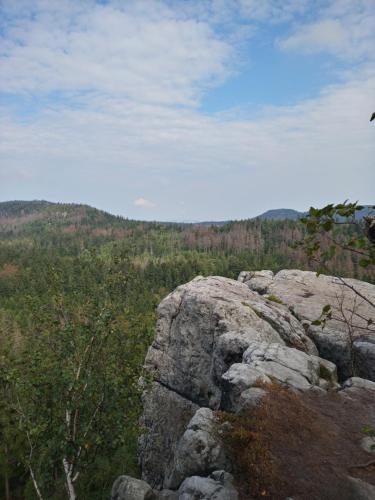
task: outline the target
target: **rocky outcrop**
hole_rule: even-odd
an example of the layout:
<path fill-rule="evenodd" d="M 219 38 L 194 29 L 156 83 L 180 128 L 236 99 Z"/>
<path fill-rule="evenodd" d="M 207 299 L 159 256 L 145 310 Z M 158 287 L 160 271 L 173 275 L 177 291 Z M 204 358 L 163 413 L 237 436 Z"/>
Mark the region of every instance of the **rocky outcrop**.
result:
<path fill-rule="evenodd" d="M 179 287 L 162 301 L 158 309 L 158 319 L 155 339 L 146 356 L 145 368 L 155 381 L 145 397 L 145 409 L 142 423 L 149 431 L 141 440 L 140 453 L 143 478 L 156 488 L 168 488 L 176 483 L 170 479 L 171 470 L 176 470 L 175 459 L 180 440 L 194 411 L 200 406 L 214 410 L 225 407 L 221 399 L 229 399 L 225 374 L 235 362 L 241 363 L 243 369 L 252 370 L 254 377 L 243 384 L 243 391 L 255 384 L 259 377 L 266 381 L 272 380 L 250 364 L 242 364 L 243 353 L 255 341 L 282 347 L 292 346 L 297 353 L 304 352 L 313 360 L 318 351 L 301 324 L 290 312 L 286 306 L 265 300 L 242 283 L 220 277 L 203 278 L 199 277 L 187 284 Z M 172 414 L 175 422 L 171 436 L 163 431 L 173 425 L 168 420 Z M 160 418 L 153 418 L 156 412 Z"/>
<path fill-rule="evenodd" d="M 340 380 L 344 380 L 353 375 L 353 362 L 359 376 L 375 380 L 375 329 L 367 324 L 369 319 L 375 325 L 375 285 L 352 279 L 345 279 L 322 275 L 317 276 L 315 272 L 295 270 L 284 270 L 274 275 L 271 271 L 243 272 L 239 274 L 239 281 L 246 284 L 250 289 L 256 291 L 265 298 L 269 297 L 280 301 L 285 304 L 297 319 L 305 326 L 307 333 L 318 348 L 320 356 L 333 362 L 337 365 Z M 332 318 L 328 319 L 324 328 L 310 324 L 321 316 L 323 307 L 329 304 L 332 308 Z"/>
<path fill-rule="evenodd" d="M 145 431 L 140 440 L 139 453 L 142 477 L 156 498 L 185 499 L 237 499 L 237 493 L 232 483 L 232 465 L 221 442 L 220 426 L 225 425 L 216 420 L 215 410 L 242 413 L 258 406 L 267 392 L 267 384 L 275 382 L 298 392 L 340 390 L 337 377 L 336 359 L 342 375 L 351 363 L 346 359 L 347 339 L 340 320 L 332 319 L 327 326 L 334 333 L 331 337 L 321 329 L 311 327 L 311 322 L 319 316 L 322 309 L 342 288 L 329 277 L 323 277 L 320 284 L 314 274 L 297 271 L 283 271 L 275 276 L 269 270 L 256 273 L 241 273 L 239 281 L 218 277 L 198 278 L 178 288 L 164 299 L 159 307 L 155 339 L 146 356 L 145 369 L 153 381 L 146 386 L 143 398 L 144 408 L 141 424 Z M 364 344 L 355 346 L 362 353 L 365 378 L 371 378 L 371 372 L 372 340 L 358 328 L 356 342 Z M 372 391 L 372 382 L 355 377 L 347 381 L 343 393 L 358 390 Z M 130 489 L 123 480 L 116 485 L 114 500 L 133 500 L 139 497 L 116 493 Z M 372 285 L 360 283 L 361 293 L 373 293 Z M 361 302 L 361 315 L 369 312 Z M 345 296 L 341 303 L 348 307 L 349 299 Z M 330 337 L 329 348 L 323 338 Z"/>

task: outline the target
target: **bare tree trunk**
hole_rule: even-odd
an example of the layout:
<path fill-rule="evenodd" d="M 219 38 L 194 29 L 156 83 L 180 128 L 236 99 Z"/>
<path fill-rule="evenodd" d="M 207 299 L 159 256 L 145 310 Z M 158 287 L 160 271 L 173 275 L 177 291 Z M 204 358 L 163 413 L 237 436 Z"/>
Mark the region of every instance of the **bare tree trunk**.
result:
<path fill-rule="evenodd" d="M 68 495 L 69 500 L 76 500 L 77 496 L 76 495 L 74 486 L 73 481 L 73 468 L 71 463 L 70 465 L 66 458 L 64 458 L 63 461 L 63 465 L 65 474 L 66 484 Z"/>
<path fill-rule="evenodd" d="M 29 470 L 34 487 L 35 490 L 39 500 L 43 500 L 43 497 L 38 486 L 33 470 L 30 464 L 29 466 Z"/>

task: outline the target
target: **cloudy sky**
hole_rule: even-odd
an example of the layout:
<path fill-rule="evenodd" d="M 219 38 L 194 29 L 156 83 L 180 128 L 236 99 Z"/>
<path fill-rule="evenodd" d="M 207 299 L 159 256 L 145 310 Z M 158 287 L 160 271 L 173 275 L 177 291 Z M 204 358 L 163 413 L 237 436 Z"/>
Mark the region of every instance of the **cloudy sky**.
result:
<path fill-rule="evenodd" d="M 375 106 L 375 0 L 106 0 L 0 0 L 0 200 L 37 199 L 85 203 L 132 218 L 167 220 L 201 220 L 251 217 L 271 208 L 286 207 L 300 209 L 346 200 L 375 203 L 375 123 L 368 123 Z"/>

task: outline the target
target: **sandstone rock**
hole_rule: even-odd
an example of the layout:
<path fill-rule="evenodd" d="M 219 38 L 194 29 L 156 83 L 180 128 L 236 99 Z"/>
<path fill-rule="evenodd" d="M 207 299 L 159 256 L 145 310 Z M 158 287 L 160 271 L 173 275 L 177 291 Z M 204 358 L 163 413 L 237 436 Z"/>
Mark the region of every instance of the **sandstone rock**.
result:
<path fill-rule="evenodd" d="M 241 394 L 246 390 L 254 386 L 258 382 L 271 383 L 271 379 L 261 371 L 247 364 L 241 363 L 235 363 L 230 368 L 222 377 L 222 383 L 223 391 L 222 395 L 221 408 L 226 411 L 239 411 L 241 407 Z"/>
<path fill-rule="evenodd" d="M 189 422 L 198 409 L 198 406 L 174 392 L 169 390 L 155 381 L 149 388 L 143 396 L 144 404 L 143 415 L 141 421 L 141 425 L 145 428 L 145 432 L 141 437 L 139 441 L 139 454 L 142 471 L 142 478 L 146 481 L 154 488 L 163 488 L 164 482 L 164 478 L 173 466 L 173 461 L 178 441 L 184 433 Z"/>
<path fill-rule="evenodd" d="M 345 389 L 359 389 L 374 390 L 375 392 L 375 382 L 370 381 L 366 379 L 364 379 L 357 377 L 352 377 L 344 382 L 343 387 Z"/>
<path fill-rule="evenodd" d="M 244 352 L 253 341 L 256 334 L 250 327 L 245 330 L 225 333 L 218 338 L 213 353 L 213 361 L 216 379 L 220 380 L 223 374 L 235 363 L 240 363 Z"/>
<path fill-rule="evenodd" d="M 222 475 L 220 470 L 219 474 L 214 473 L 212 476 L 207 478 L 198 476 L 189 477 L 183 482 L 178 491 L 179 493 L 179 500 L 238 500 L 238 493 L 228 480 Z"/>
<path fill-rule="evenodd" d="M 287 305 L 276 302 L 264 296 L 263 297 L 257 294 L 253 294 L 248 300 L 251 306 L 258 316 L 266 321 L 272 328 L 278 332 L 280 336 L 287 346 L 296 348 L 310 354 L 318 355 L 318 351 L 315 345 L 307 335 L 303 325 L 290 311 Z"/>
<path fill-rule="evenodd" d="M 212 359 L 216 344 L 221 335 L 234 330 L 254 335 L 254 340 L 262 340 L 283 343 L 278 333 L 255 313 L 249 302 L 254 294 L 243 284 L 225 278 L 213 277 L 211 278 L 196 278 L 188 284 L 179 287 L 162 302 L 158 309 L 158 319 L 155 339 L 146 356 L 146 367 L 149 372 L 154 373 L 156 379 L 166 386 L 201 406 L 207 406 L 213 409 L 218 408 L 221 397 L 221 391 L 216 379 Z"/>
<path fill-rule="evenodd" d="M 337 368 L 335 364 L 327 360 L 320 357 L 316 357 L 317 361 L 319 364 L 319 374 L 320 378 L 326 381 L 332 386 L 338 386 Z"/>
<path fill-rule="evenodd" d="M 315 350 L 312 343 L 301 326 L 284 306 L 280 310 L 280 305 L 272 303 L 264 304 L 264 300 L 246 286 L 232 280 L 218 277 L 204 278 L 199 277 L 189 283 L 178 288 L 161 303 L 158 310 L 159 316 L 156 337 L 146 357 L 146 368 L 164 385 L 201 406 L 207 406 L 214 409 L 219 407 L 221 396 L 220 380 L 216 377 L 215 367 L 212 362 L 214 352 L 222 335 L 234 331 L 245 336 L 247 342 L 251 336 L 256 341 L 263 341 L 283 344 L 288 341 L 291 345 L 299 344 L 300 349 Z"/>
<path fill-rule="evenodd" d="M 257 370 L 263 373 L 271 379 L 295 388 L 304 390 L 308 389 L 313 385 L 319 385 L 320 366 L 318 357 L 309 355 L 296 349 L 289 348 L 275 344 L 259 343 L 253 342 L 245 352 L 243 356 L 244 363 L 246 363 Z"/>
<path fill-rule="evenodd" d="M 208 408 L 200 408 L 193 417 L 187 427 L 177 446 L 172 467 L 164 482 L 165 486 L 173 489 L 177 489 L 186 477 L 197 475 L 207 475 L 218 469 L 224 469 L 228 470 L 231 466 L 218 435 L 218 429 L 214 428 L 217 424 L 213 411 Z"/>
<path fill-rule="evenodd" d="M 146 482 L 133 478 L 129 476 L 124 475 L 117 478 L 113 485 L 111 495 L 111 500 L 152 500 L 156 499 L 156 495 L 151 488 Z"/>
<path fill-rule="evenodd" d="M 333 320 L 328 320 L 324 330 L 316 327 L 309 329 L 309 334 L 318 348 L 320 356 L 330 360 L 338 366 L 339 376 L 342 381 L 352 374 L 350 346 L 347 323 L 344 318 L 342 311 L 345 311 L 345 318 L 350 318 L 354 307 L 354 313 L 351 326 L 354 335 L 360 341 L 375 343 L 375 334 L 367 329 L 367 319 L 372 319 L 375 323 L 375 309 L 368 303 L 354 294 L 339 278 L 321 275 L 317 277 L 315 272 L 294 270 L 283 270 L 273 276 L 264 271 L 247 274 L 241 273 L 241 279 L 250 289 L 265 294 L 271 294 L 280 298 L 283 303 L 287 304 L 297 318 L 302 321 L 312 322 L 320 317 L 323 307 L 327 304 L 331 304 L 333 311 Z M 352 279 L 344 278 L 344 282 L 353 287 L 375 304 L 375 285 Z M 367 364 L 362 364 L 361 376 L 375 380 L 372 361 Z M 369 355 L 368 346 L 360 346 L 366 350 L 364 357 Z M 369 356 L 373 357 L 373 352 L 371 347 Z"/>
<path fill-rule="evenodd" d="M 272 282 L 274 277 L 274 273 L 269 270 L 264 270 L 260 271 L 251 272 L 243 271 L 239 274 L 238 281 L 247 284 L 253 290 L 262 295 L 268 293 L 268 289 Z"/>

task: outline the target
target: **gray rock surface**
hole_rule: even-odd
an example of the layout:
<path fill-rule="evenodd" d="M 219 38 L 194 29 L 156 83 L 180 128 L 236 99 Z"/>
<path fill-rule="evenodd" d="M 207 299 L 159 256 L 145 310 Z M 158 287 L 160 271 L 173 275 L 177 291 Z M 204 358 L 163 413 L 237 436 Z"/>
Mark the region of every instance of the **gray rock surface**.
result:
<path fill-rule="evenodd" d="M 349 341 L 345 332 L 333 330 L 332 328 L 326 326 L 323 331 L 321 327 L 309 326 L 307 332 L 319 349 L 319 355 L 323 358 L 332 361 L 336 366 L 341 380 L 345 380 L 352 375 L 352 354 Z"/>
<path fill-rule="evenodd" d="M 375 285 L 353 279 L 341 279 L 324 275 L 316 276 L 315 272 L 294 270 L 284 270 L 274 275 L 268 271 L 262 271 L 251 273 L 242 272 L 238 278 L 252 290 L 277 297 L 290 308 L 298 319 L 310 323 L 320 317 L 324 305 L 330 304 L 333 311 L 332 319 L 328 320 L 324 331 L 319 327 L 311 327 L 308 332 L 318 348 L 320 356 L 330 360 L 338 366 L 339 375 L 342 381 L 352 374 L 350 346 L 350 341 L 348 337 L 348 322 L 353 333 L 354 338 L 363 342 L 359 347 L 359 357 L 363 352 L 363 358 L 368 360 L 369 355 L 374 359 L 375 331 L 367 328 L 367 319 L 371 319 L 375 322 L 375 309 L 365 300 L 356 295 L 349 287 L 353 287 L 362 295 L 375 304 Z M 366 361 L 358 363 L 361 376 L 375 380 L 374 362 Z M 362 344 L 367 341 L 367 345 Z"/>
<path fill-rule="evenodd" d="M 263 341 L 283 344 L 287 341 L 294 346 L 298 343 L 300 348 L 317 352 L 302 327 L 288 311 L 286 307 L 275 303 L 264 304 L 264 300 L 244 284 L 229 279 L 218 277 L 205 278 L 199 277 L 189 283 L 179 287 L 159 305 L 156 337 L 146 356 L 146 368 L 159 382 L 201 406 L 206 406 L 214 409 L 219 407 L 221 396 L 220 382 L 217 378 L 213 361 L 213 355 L 219 339 L 225 333 L 236 331 L 248 340 L 251 336 L 254 341 Z M 283 321 L 279 326 L 277 318 Z"/>
<path fill-rule="evenodd" d="M 250 365 L 242 363 L 234 363 L 222 377 L 222 384 L 223 390 L 222 395 L 221 408 L 226 411 L 238 412 L 241 408 L 241 394 L 248 389 L 260 382 L 265 383 L 271 383 L 271 379 L 263 372 Z"/>
<path fill-rule="evenodd" d="M 143 398 L 144 402 L 144 408 L 141 423 L 148 431 L 141 436 L 139 443 L 139 454 L 142 471 L 142 478 L 146 481 L 154 488 L 160 489 L 164 487 L 164 478 L 173 466 L 173 462 L 177 444 L 184 433 L 189 422 L 198 409 L 198 406 L 174 392 L 169 390 L 155 381 L 148 389 Z"/>
<path fill-rule="evenodd" d="M 250 388 L 245 390 L 241 393 L 238 401 L 234 410 L 237 413 L 247 412 L 250 411 L 259 405 L 264 397 L 268 393 L 264 389 L 255 387 Z"/>
<path fill-rule="evenodd" d="M 320 364 L 318 357 L 309 355 L 301 351 L 276 344 L 262 343 L 255 342 L 248 347 L 243 356 L 243 361 L 251 367 L 262 373 L 271 379 L 279 382 L 294 388 L 304 390 L 309 389 L 314 385 L 319 385 Z"/>
<path fill-rule="evenodd" d="M 136 479 L 129 476 L 124 475 L 117 478 L 113 485 L 111 495 L 111 500 L 152 500 L 156 499 L 156 495 L 151 488 L 147 483 L 141 480 Z"/>
<path fill-rule="evenodd" d="M 211 477 L 205 477 L 195 476 L 185 479 L 178 491 L 179 495 L 179 500 L 237 500 L 239 495 L 231 483 L 231 476 L 222 471 L 217 471 L 212 474 Z"/>
<path fill-rule="evenodd" d="M 216 470 L 221 469 L 229 470 L 231 465 L 225 453 L 224 448 L 218 436 L 219 427 L 216 421 L 213 411 L 208 408 L 199 408 L 189 423 L 185 432 L 179 441 L 174 456 L 173 466 L 167 475 L 164 484 L 167 488 L 177 489 L 186 477 L 198 475 L 206 475 Z"/>
<path fill-rule="evenodd" d="M 362 389 L 371 390 L 375 391 L 375 382 L 365 379 L 357 377 L 352 377 L 344 382 L 343 387 L 345 389 L 355 388 Z"/>

